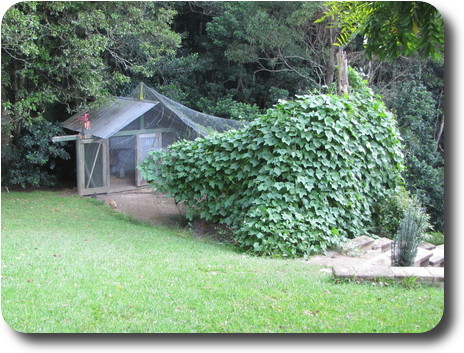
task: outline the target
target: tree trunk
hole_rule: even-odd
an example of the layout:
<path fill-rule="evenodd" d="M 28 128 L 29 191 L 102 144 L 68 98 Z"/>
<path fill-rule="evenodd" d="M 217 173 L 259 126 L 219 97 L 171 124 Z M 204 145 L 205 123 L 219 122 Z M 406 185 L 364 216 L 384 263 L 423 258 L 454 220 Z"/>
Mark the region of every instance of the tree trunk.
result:
<path fill-rule="evenodd" d="M 328 87 L 329 86 L 331 85 L 334 79 L 334 77 L 336 65 L 335 59 L 337 55 L 336 51 L 336 47 L 332 43 L 336 42 L 334 37 L 333 39 L 333 29 L 331 28 L 329 29 L 330 37 L 330 41 L 329 45 L 330 45 L 329 57 L 327 63 L 326 74 L 325 83 Z"/>
<path fill-rule="evenodd" d="M 343 49 L 344 48 L 340 47 L 337 57 L 338 65 L 338 94 L 340 95 L 349 94 L 349 90 L 348 69 L 348 64 L 346 54 Z"/>
<path fill-rule="evenodd" d="M 444 129 L 444 115 L 442 114 L 440 121 L 440 125 L 437 133 L 435 138 L 437 149 L 438 151 L 438 149 L 442 152 L 444 152 L 444 146 L 442 146 L 442 137 Z"/>

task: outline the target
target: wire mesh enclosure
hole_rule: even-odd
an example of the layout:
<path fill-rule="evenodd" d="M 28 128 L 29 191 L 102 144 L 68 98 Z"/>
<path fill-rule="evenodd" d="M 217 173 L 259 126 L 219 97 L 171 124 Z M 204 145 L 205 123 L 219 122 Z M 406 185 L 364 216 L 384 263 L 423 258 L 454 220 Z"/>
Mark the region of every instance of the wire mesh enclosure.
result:
<path fill-rule="evenodd" d="M 211 116 L 191 109 L 160 94 L 153 89 L 142 83 L 127 97 L 118 97 L 98 109 L 85 111 L 74 115 L 63 123 L 64 127 L 79 133 L 77 140 L 78 191 L 80 195 L 114 192 L 132 189 L 146 184 L 139 174 L 137 167 L 148 155 L 150 151 L 168 148 L 174 142 L 185 139 L 190 140 L 216 132 L 222 132 L 232 129 L 239 129 L 245 127 L 247 123 Z"/>
<path fill-rule="evenodd" d="M 182 138 L 189 139 L 193 139 L 202 136 L 206 136 L 215 132 L 224 132 L 233 129 L 240 129 L 246 126 L 246 122 L 222 118 L 202 113 L 189 108 L 164 96 L 153 89 L 142 83 L 136 89 L 131 92 L 130 97 L 138 99 L 159 102 L 159 109 L 163 109 L 163 115 L 170 117 L 173 115 L 182 121 L 185 127 L 181 130 L 187 133 Z M 184 128 L 186 127 L 191 129 Z"/>

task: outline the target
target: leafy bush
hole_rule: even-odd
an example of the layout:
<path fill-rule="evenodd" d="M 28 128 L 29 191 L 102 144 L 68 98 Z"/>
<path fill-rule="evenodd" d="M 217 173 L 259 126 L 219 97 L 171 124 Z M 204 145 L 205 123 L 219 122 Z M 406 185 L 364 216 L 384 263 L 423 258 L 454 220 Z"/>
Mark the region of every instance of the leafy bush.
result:
<path fill-rule="evenodd" d="M 441 232 L 432 231 L 424 235 L 423 240 L 434 245 L 440 245 L 444 244 L 444 234 Z"/>
<path fill-rule="evenodd" d="M 63 134 L 62 129 L 57 125 L 45 120 L 41 120 L 25 127 L 23 135 L 11 144 L 2 146 L 2 179 L 4 183 L 8 185 L 19 186 L 23 188 L 30 187 L 47 187 L 54 186 L 56 182 L 56 178 L 52 171 L 56 166 L 56 158 L 69 159 L 69 154 L 65 151 L 60 143 L 53 143 L 51 140 L 53 136 Z"/>
<path fill-rule="evenodd" d="M 260 115 L 260 111 L 258 106 L 254 104 L 252 105 L 245 103 L 235 101 L 232 96 L 228 96 L 219 99 L 215 102 L 205 98 L 200 98 L 197 104 L 200 110 L 216 116 L 237 120 L 253 120 Z"/>
<path fill-rule="evenodd" d="M 411 196 L 408 190 L 404 186 L 400 186 L 392 193 L 379 203 L 374 214 L 374 219 L 376 226 L 375 233 L 393 240 L 400 228 L 400 225 L 409 209 L 422 205 L 420 195 Z M 425 216 L 425 226 L 427 229 L 431 228 L 430 222 L 430 217 L 426 212 L 426 210 L 421 210 Z M 439 237 L 438 235 L 437 241 L 439 241 Z"/>
<path fill-rule="evenodd" d="M 257 254 L 297 257 L 323 251 L 328 247 L 337 246 L 346 239 L 366 234 L 368 227 L 372 226 L 372 213 L 375 204 L 392 192 L 401 180 L 402 159 L 399 136 L 393 116 L 387 112 L 383 104 L 366 87 L 350 96 L 316 95 L 298 96 L 295 101 L 282 101 L 243 130 L 217 134 L 192 141 L 183 141 L 171 146 L 169 151 L 153 152 L 139 167 L 143 175 L 155 188 L 168 193 L 178 202 L 185 200 L 189 208 L 188 215 L 198 214 L 205 219 L 229 226 L 234 232 L 235 239 L 242 248 Z"/>
<path fill-rule="evenodd" d="M 427 228 L 427 216 L 423 210 L 419 207 L 409 206 L 405 212 L 404 217 L 400 223 L 397 234 L 395 236 L 392 246 L 391 258 L 393 266 L 413 266 L 419 244 L 422 239 Z"/>
<path fill-rule="evenodd" d="M 404 187 L 399 187 L 395 190 L 384 199 L 378 203 L 374 217 L 376 225 L 376 234 L 392 239 L 394 238 L 399 228 L 400 223 L 404 217 L 405 212 L 408 208 L 413 206 L 414 202 L 409 193 Z"/>

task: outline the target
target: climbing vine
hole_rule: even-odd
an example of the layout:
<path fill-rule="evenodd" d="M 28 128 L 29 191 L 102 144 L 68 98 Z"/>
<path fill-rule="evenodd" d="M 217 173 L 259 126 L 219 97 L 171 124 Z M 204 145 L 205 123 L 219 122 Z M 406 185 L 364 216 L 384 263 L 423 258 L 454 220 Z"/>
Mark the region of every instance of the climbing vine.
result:
<path fill-rule="evenodd" d="M 349 96 L 324 95 L 320 94 L 298 96 L 292 101 L 282 101 L 243 130 L 217 134 L 192 141 L 183 141 L 170 146 L 169 151 L 153 152 L 140 166 L 143 175 L 153 187 L 170 195 L 178 202 L 185 201 L 189 208 L 189 216 L 196 214 L 207 220 L 227 225 L 233 230 L 235 238 L 240 247 L 257 254 L 305 257 L 337 245 L 343 240 L 366 234 L 372 223 L 372 213 L 376 205 L 401 183 L 400 173 L 403 167 L 400 140 L 394 117 L 387 111 L 383 103 L 363 85 Z"/>

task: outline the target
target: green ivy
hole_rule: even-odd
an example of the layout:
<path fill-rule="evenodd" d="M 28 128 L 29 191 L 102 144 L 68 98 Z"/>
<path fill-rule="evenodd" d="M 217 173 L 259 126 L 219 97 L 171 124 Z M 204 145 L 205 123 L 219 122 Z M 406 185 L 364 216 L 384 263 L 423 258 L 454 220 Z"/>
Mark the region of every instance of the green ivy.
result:
<path fill-rule="evenodd" d="M 152 152 L 139 168 L 152 186 L 174 197 L 176 202 L 185 201 L 189 207 L 189 216 L 196 214 L 205 219 L 229 226 L 234 232 L 235 239 L 241 248 L 258 254 L 294 257 L 305 257 L 338 245 L 344 240 L 366 234 L 372 225 L 372 213 L 376 205 L 401 183 L 403 163 L 400 141 L 395 119 L 386 109 L 383 103 L 366 87 L 349 96 L 321 95 L 298 96 L 294 101 L 282 101 L 243 130 L 213 135 L 193 141 L 181 141 L 171 146 L 169 151 Z"/>

